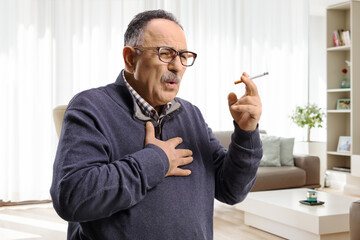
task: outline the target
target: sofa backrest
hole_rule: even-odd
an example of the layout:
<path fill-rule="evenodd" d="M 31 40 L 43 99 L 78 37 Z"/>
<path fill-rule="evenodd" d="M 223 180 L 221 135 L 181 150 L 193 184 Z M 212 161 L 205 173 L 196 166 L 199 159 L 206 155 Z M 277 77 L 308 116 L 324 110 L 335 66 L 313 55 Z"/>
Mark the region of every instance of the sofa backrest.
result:
<path fill-rule="evenodd" d="M 234 131 L 214 131 L 213 133 L 218 140 L 219 140 L 221 145 L 227 149 L 231 141 L 231 136 L 233 132 Z M 264 130 L 260 130 L 261 135 L 262 134 L 266 134 L 266 131 Z"/>
<path fill-rule="evenodd" d="M 215 136 L 220 142 L 220 143 L 223 147 L 228 148 L 229 145 L 231 141 L 231 136 L 233 132 L 231 131 L 215 131 L 217 132 L 213 132 Z"/>

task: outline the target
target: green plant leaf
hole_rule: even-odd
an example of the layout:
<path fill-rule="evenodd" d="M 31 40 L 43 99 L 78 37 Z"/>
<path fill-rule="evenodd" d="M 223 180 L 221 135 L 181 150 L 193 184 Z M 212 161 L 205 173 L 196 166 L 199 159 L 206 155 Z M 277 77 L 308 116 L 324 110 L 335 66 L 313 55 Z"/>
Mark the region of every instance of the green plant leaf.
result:
<path fill-rule="evenodd" d="M 302 128 L 306 126 L 306 127 L 310 129 L 313 128 L 322 128 L 322 124 L 324 119 L 325 114 L 320 107 L 319 107 L 315 104 L 308 104 L 302 107 L 298 106 L 297 105 L 293 113 L 290 117 L 295 124 Z"/>

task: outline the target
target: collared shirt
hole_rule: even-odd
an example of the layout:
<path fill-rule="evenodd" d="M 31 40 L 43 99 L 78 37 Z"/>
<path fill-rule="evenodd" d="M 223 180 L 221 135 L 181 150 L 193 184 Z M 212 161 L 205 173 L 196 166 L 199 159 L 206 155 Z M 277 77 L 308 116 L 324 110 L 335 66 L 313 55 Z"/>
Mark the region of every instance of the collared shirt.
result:
<path fill-rule="evenodd" d="M 144 99 L 133 89 L 127 81 L 125 77 L 125 70 L 122 71 L 123 78 L 130 92 L 133 96 L 135 98 L 136 102 L 144 114 L 149 117 L 158 122 L 166 115 L 167 111 L 171 108 L 172 104 L 171 102 L 170 102 L 163 106 L 160 116 L 157 111 Z"/>

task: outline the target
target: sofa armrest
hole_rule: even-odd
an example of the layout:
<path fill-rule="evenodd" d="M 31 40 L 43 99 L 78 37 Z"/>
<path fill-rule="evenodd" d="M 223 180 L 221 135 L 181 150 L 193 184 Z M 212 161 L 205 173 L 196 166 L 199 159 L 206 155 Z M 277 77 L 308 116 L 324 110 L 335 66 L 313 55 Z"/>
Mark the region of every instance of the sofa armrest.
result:
<path fill-rule="evenodd" d="M 349 216 L 350 216 L 349 222 L 350 226 L 350 240 L 353 240 L 360 239 L 360 227 L 359 229 L 360 223 L 360 201 L 356 201 L 352 203 L 350 207 L 350 212 Z"/>
<path fill-rule="evenodd" d="M 319 157 L 315 156 L 305 155 L 294 155 L 294 162 L 295 166 L 305 170 L 306 174 L 306 180 L 305 185 L 307 186 L 311 186 L 314 188 L 316 187 L 320 187 L 320 161 Z"/>

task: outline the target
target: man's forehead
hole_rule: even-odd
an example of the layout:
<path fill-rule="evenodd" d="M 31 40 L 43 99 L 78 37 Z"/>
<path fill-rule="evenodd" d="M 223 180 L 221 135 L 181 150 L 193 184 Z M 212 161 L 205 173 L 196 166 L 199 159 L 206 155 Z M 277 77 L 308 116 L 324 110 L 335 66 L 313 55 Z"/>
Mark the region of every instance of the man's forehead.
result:
<path fill-rule="evenodd" d="M 163 44 L 160 46 L 165 46 L 181 48 L 186 48 L 186 38 L 184 32 L 179 25 L 172 21 L 165 19 L 152 19 L 147 25 L 145 29 L 144 36 L 144 45 L 149 46 L 155 44 Z M 173 45 L 166 45 L 171 44 Z"/>

